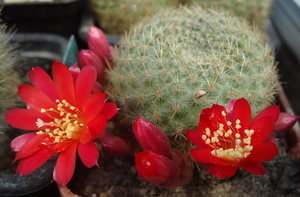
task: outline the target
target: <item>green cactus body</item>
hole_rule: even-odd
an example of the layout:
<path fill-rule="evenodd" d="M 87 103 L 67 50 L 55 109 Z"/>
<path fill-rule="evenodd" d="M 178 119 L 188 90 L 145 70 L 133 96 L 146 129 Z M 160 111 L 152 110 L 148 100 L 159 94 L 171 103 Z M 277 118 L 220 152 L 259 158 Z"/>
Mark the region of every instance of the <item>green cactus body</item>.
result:
<path fill-rule="evenodd" d="M 272 0 L 251 0 L 253 1 L 245 0 L 188 0 L 192 7 L 194 2 L 195 3 L 201 6 L 212 8 L 222 8 L 230 11 L 237 16 L 245 18 L 248 22 L 257 26 L 261 29 L 265 29 L 266 23 L 266 19 L 269 17 Z"/>
<path fill-rule="evenodd" d="M 21 83 L 16 72 L 14 68 L 17 62 L 17 57 L 15 51 L 15 47 L 9 42 L 10 34 L 6 32 L 6 25 L 0 22 L 0 63 L 1 61 L 0 68 L 0 131 L 2 131 L 9 126 L 7 124 L 3 117 L 7 110 L 16 106 L 18 100 L 17 89 L 17 85 Z"/>
<path fill-rule="evenodd" d="M 107 34 L 122 34 L 130 29 L 131 25 L 135 24 L 138 21 L 145 16 L 149 16 L 157 12 L 160 8 L 164 7 L 177 6 L 178 4 L 178 0 L 113 0 L 115 1 L 107 0 L 90 0 L 90 6 L 96 20 Z"/>
<path fill-rule="evenodd" d="M 197 6 L 191 8 L 181 7 L 177 9 L 167 9 L 152 17 L 146 18 L 126 35 L 122 39 L 119 47 L 112 57 L 116 63 L 115 68 L 108 73 L 112 86 L 107 88 L 109 97 L 121 107 L 120 113 L 125 115 L 132 123 L 136 117 L 140 116 L 148 120 L 157 126 L 169 136 L 183 136 L 185 131 L 189 129 L 196 129 L 199 115 L 202 109 L 210 107 L 212 103 L 226 106 L 231 99 L 246 98 L 250 103 L 255 114 L 273 102 L 277 84 L 277 74 L 273 54 L 260 38 L 259 33 L 255 31 L 245 22 L 224 12 L 213 10 L 204 10 Z"/>

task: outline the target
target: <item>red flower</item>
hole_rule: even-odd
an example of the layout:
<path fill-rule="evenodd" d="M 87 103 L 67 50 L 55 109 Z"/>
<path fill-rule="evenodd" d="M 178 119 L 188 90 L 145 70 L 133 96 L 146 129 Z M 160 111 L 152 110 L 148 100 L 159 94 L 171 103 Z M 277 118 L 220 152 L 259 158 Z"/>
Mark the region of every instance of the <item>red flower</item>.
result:
<path fill-rule="evenodd" d="M 5 116 L 8 123 L 14 127 L 27 130 L 36 130 L 36 132 L 29 133 L 18 137 L 12 141 L 11 146 L 13 150 L 17 152 L 15 160 L 21 160 L 17 168 L 17 172 L 22 175 L 26 175 L 34 171 L 55 154 L 60 152 L 54 171 L 54 180 L 60 185 L 66 185 L 74 174 L 76 151 L 85 166 L 90 167 L 97 164 L 99 153 L 97 148 L 91 138 L 98 136 L 107 125 L 106 121 L 113 117 L 117 111 L 117 106 L 113 103 L 105 103 L 106 99 L 104 93 L 98 91 L 91 94 L 96 80 L 96 71 L 95 67 L 89 66 L 84 67 L 74 79 L 69 68 L 56 60 L 52 66 L 52 71 L 53 81 L 50 77 L 44 70 L 39 67 L 35 67 L 28 73 L 33 86 L 25 84 L 18 87 L 18 95 L 28 104 L 28 109 L 13 109 L 8 111 Z"/>
<path fill-rule="evenodd" d="M 198 125 L 198 131 L 190 130 L 186 131 L 186 135 L 189 140 L 199 148 L 197 148 L 190 151 L 191 156 L 197 161 L 203 163 L 211 164 L 208 171 L 218 178 L 225 178 L 233 176 L 238 168 L 240 167 L 254 174 L 259 175 L 265 174 L 266 171 L 261 162 L 267 161 L 273 158 L 278 153 L 278 149 L 274 143 L 273 138 L 269 137 L 273 131 L 274 125 L 280 115 L 279 107 L 274 105 L 266 108 L 262 111 L 250 122 L 251 110 L 248 102 L 244 99 L 239 99 L 235 101 L 231 100 L 226 110 L 223 106 L 213 104 L 211 108 L 207 108 L 202 111 L 200 115 L 200 121 Z"/>
<path fill-rule="evenodd" d="M 148 150 L 141 152 L 137 154 L 135 154 L 135 158 L 136 168 L 140 176 L 144 179 L 158 186 L 165 188 L 173 188 L 178 186 L 181 182 L 180 176 L 180 172 L 178 166 L 172 161 L 166 157 Z"/>

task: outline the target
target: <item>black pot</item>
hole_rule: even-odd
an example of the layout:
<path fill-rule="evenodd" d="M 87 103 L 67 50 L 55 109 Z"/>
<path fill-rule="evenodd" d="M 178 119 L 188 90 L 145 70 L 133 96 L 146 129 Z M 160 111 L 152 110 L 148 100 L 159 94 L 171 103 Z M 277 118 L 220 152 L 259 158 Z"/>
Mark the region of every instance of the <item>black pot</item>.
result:
<path fill-rule="evenodd" d="M 47 196 L 48 195 L 42 191 L 41 191 L 44 187 L 45 188 L 50 185 L 53 181 L 53 171 L 56 159 L 55 157 L 54 157 L 49 160 L 42 166 L 30 174 L 25 176 L 21 176 L 17 174 L 6 174 L 0 175 L 0 196 L 24 196 L 29 197 L 40 196 L 43 192 L 43 196 Z M 53 188 L 51 194 L 50 192 L 50 196 L 55 197 L 56 193 L 58 197 L 58 190 L 55 186 L 54 183 L 51 187 Z"/>
<path fill-rule="evenodd" d="M 0 3 L 1 8 L 3 6 L 1 18 L 7 23 L 8 27 L 12 27 L 15 26 L 19 32 L 26 33 L 38 32 L 39 33 L 51 33 L 61 35 L 67 37 L 77 33 L 78 28 L 80 21 L 82 13 L 86 5 L 87 1 L 85 0 L 55 0 L 53 1 L 45 2 L 33 1 L 29 2 L 13 3 Z"/>

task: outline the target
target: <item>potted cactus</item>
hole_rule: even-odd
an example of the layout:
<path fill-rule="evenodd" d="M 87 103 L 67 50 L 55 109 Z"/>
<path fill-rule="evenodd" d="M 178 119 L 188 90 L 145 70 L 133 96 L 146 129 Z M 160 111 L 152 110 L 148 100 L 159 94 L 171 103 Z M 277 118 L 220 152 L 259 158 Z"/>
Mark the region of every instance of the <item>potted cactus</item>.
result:
<path fill-rule="evenodd" d="M 22 84 L 17 92 L 29 107 L 25 109 L 12 109 L 6 112 L 5 117 L 10 126 L 34 131 L 12 140 L 12 149 L 17 152 L 15 160 L 20 160 L 17 170 L 21 175 L 34 173 L 47 160 L 57 159 L 53 172 L 53 180 L 58 184 L 61 196 L 187 196 L 220 196 L 233 195 L 242 196 L 246 193 L 252 196 L 256 196 L 263 191 L 267 196 L 298 195 L 298 181 L 293 179 L 299 170 L 295 162 L 289 158 L 285 149 L 287 147 L 283 132 L 291 128 L 299 117 L 282 112 L 276 102 L 280 85 L 274 55 L 271 48 L 266 45 L 259 32 L 243 19 L 235 16 L 225 10 L 213 9 L 205 9 L 195 4 L 191 7 L 167 7 L 164 11 L 144 18 L 124 34 L 116 47 L 110 46 L 103 32 L 95 26 L 91 26 L 87 35 L 88 49 L 79 51 L 77 65 L 70 63 L 69 68 L 61 62 L 54 61 L 51 76 L 39 67 L 34 67 L 29 74 L 32 85 Z M 26 114 L 26 121 L 22 119 L 22 114 Z"/>

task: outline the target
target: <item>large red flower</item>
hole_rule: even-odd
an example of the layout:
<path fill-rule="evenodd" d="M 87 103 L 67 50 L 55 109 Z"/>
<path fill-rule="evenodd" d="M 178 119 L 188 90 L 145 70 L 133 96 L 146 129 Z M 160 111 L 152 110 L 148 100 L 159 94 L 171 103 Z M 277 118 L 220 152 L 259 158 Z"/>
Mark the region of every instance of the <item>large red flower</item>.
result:
<path fill-rule="evenodd" d="M 76 151 L 84 165 L 90 168 L 98 163 L 99 152 L 92 139 L 100 134 L 107 125 L 106 121 L 113 117 L 117 111 L 117 106 L 113 103 L 106 103 L 106 95 L 100 91 L 92 93 L 97 76 L 95 67 L 89 66 L 84 67 L 79 73 L 73 73 L 62 63 L 55 61 L 52 67 L 52 72 L 53 80 L 41 67 L 35 67 L 28 73 L 33 86 L 25 84 L 18 87 L 18 94 L 28 105 L 28 109 L 13 109 L 8 111 L 5 116 L 6 120 L 11 126 L 22 129 L 35 131 L 18 137 L 12 141 L 11 146 L 13 150 L 17 152 L 15 160 L 21 160 L 17 168 L 17 172 L 22 175 L 26 175 L 34 171 L 54 155 L 54 154 L 59 153 L 56 165 L 54 171 L 54 180 L 60 185 L 66 185 L 72 177 L 75 166 Z"/>
<path fill-rule="evenodd" d="M 266 108 L 262 111 L 251 121 L 251 110 L 248 102 L 244 99 L 239 99 L 237 100 L 232 100 L 226 109 L 222 106 L 213 104 L 211 108 L 204 109 L 201 113 L 197 131 L 193 130 L 186 131 L 186 135 L 189 140 L 199 148 L 190 150 L 191 155 L 197 162 L 211 164 L 208 171 L 218 178 L 225 178 L 233 176 L 238 168 L 240 167 L 256 175 L 261 175 L 267 173 L 261 162 L 267 161 L 273 158 L 278 153 L 278 149 L 274 142 L 274 138 L 269 137 L 273 131 L 274 125 L 277 120 L 280 113 L 278 106 L 273 105 Z"/>

